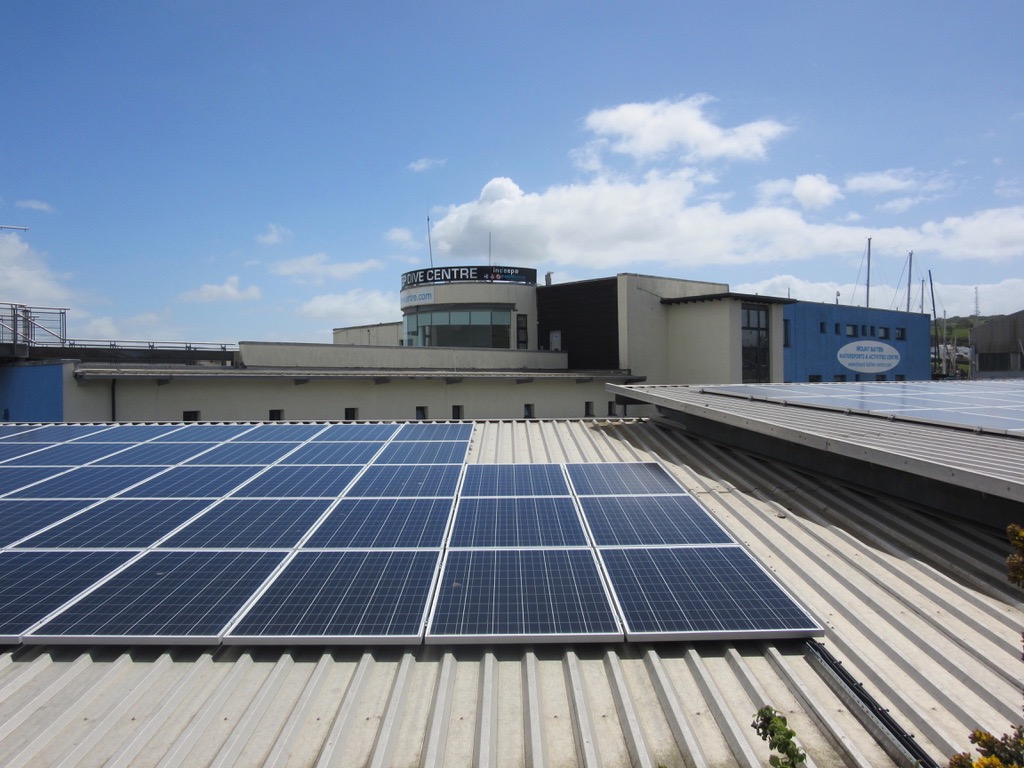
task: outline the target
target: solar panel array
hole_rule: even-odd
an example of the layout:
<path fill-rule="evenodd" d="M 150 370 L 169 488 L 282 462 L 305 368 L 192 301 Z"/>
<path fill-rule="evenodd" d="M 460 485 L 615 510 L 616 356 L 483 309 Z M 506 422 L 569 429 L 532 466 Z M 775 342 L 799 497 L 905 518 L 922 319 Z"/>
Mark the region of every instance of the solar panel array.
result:
<path fill-rule="evenodd" d="M 327 644 L 593 641 L 802 636 L 821 634 L 821 628 L 660 465 L 653 463 L 490 465 L 465 463 L 473 424 L 265 424 L 0 425 L 0 642 L 47 643 Z"/>
<path fill-rule="evenodd" d="M 1024 438 L 1024 380 L 976 380 L 971 381 L 855 382 L 720 385 L 701 387 L 705 392 L 834 410 L 848 411 L 922 422 L 998 432 Z"/>

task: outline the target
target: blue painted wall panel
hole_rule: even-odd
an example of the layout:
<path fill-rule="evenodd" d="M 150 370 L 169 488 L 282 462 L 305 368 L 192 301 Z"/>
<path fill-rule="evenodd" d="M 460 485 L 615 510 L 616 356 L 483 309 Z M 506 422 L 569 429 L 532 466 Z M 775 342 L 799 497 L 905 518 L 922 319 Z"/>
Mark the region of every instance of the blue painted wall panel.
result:
<path fill-rule="evenodd" d="M 799 302 L 784 306 L 783 315 L 789 328 L 788 345 L 784 347 L 784 381 L 789 382 L 825 381 L 924 380 L 930 379 L 930 323 L 927 315 L 889 310 L 818 303 Z"/>
<path fill-rule="evenodd" d="M 6 417 L 8 421 L 63 421 L 63 364 L 54 364 L 16 364 L 0 366 L 0 418 Z"/>

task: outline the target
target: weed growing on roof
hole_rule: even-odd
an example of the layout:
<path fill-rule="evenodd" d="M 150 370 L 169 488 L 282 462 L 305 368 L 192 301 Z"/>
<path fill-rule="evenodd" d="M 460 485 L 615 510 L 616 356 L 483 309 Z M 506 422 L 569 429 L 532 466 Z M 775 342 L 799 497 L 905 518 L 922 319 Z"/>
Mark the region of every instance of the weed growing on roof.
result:
<path fill-rule="evenodd" d="M 974 759 L 967 753 L 961 753 L 953 756 L 949 762 L 949 768 L 1024 768 L 1024 725 L 1015 725 L 1011 733 L 996 737 L 987 731 L 975 730 L 969 736 L 971 743 L 976 745 L 981 757 Z M 1016 585 L 1024 587 L 1024 528 L 1012 523 L 1007 529 L 1008 540 L 1015 550 L 1007 559 L 1007 579 Z"/>
<path fill-rule="evenodd" d="M 768 742 L 770 748 L 774 751 L 778 751 L 781 755 L 771 755 L 769 762 L 773 768 L 798 768 L 806 763 L 806 754 L 800 750 L 795 740 L 796 733 L 788 727 L 787 719 L 780 713 L 770 706 L 765 706 L 758 710 L 751 725 L 762 739 Z"/>

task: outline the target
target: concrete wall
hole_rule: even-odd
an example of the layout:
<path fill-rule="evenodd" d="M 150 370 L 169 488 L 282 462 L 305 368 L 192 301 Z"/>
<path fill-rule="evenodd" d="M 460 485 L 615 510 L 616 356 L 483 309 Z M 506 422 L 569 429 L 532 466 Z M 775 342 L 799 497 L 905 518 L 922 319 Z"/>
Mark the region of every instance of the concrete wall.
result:
<path fill-rule="evenodd" d="M 715 300 L 688 304 L 668 305 L 669 315 L 668 324 L 670 340 L 668 350 L 669 366 L 665 383 L 692 384 L 737 383 L 742 382 L 742 358 L 740 348 L 740 302 L 731 300 Z M 648 379 L 648 383 L 657 383 Z"/>
<path fill-rule="evenodd" d="M 63 395 L 63 365 L 59 362 L 47 363 L 18 363 L 0 366 L 0 418 L 12 421 L 60 421 L 64 419 Z"/>
<path fill-rule="evenodd" d="M 592 403 L 594 416 L 608 416 L 608 401 L 613 400 L 599 380 L 578 383 L 572 378 L 553 380 L 535 379 L 518 383 L 513 379 L 447 381 L 443 379 L 393 379 L 385 384 L 367 380 L 313 380 L 297 385 L 294 379 L 232 379 L 224 378 L 178 379 L 160 385 L 154 380 L 119 379 L 116 383 L 116 419 L 123 421 L 180 421 L 185 411 L 199 411 L 201 420 L 267 420 L 271 410 L 280 410 L 284 420 L 344 420 L 346 408 L 357 408 L 357 419 L 378 420 L 415 420 L 417 406 L 426 406 L 428 419 L 451 419 L 453 405 L 461 405 L 463 419 L 523 419 L 525 404 L 532 404 L 534 418 L 585 417 L 587 400 Z M 110 381 L 93 380 L 69 385 L 79 405 L 70 409 L 75 415 L 67 420 L 110 421 Z"/>
<path fill-rule="evenodd" d="M 645 376 L 648 383 L 690 383 L 676 380 L 671 372 L 677 367 L 676 354 L 676 339 L 671 327 L 673 313 L 678 306 L 662 304 L 661 299 L 690 297 L 725 292 L 729 287 L 725 284 L 690 281 L 634 274 L 619 274 L 618 279 L 620 367 Z"/>
<path fill-rule="evenodd" d="M 402 339 L 403 327 L 401 322 L 388 323 L 337 328 L 333 330 L 333 344 L 341 345 L 399 346 Z"/>
<path fill-rule="evenodd" d="M 564 370 L 567 366 L 567 354 L 560 352 L 529 350 L 504 350 L 452 347 L 387 347 L 332 344 L 303 344 L 260 342 L 239 342 L 239 355 L 243 364 L 250 367 L 404 369 L 452 370 L 456 369 L 515 370 Z"/>

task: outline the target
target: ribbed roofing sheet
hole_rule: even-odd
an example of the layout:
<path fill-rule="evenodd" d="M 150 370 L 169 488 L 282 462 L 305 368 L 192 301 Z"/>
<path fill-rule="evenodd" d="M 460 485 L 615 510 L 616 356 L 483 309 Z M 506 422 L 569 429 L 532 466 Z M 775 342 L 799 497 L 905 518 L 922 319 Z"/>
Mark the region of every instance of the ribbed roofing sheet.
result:
<path fill-rule="evenodd" d="M 530 649 L 445 646 L 277 649 L 256 647 L 101 649 L 38 646 L 7 649 L 0 657 L 0 765 L 223 765 L 764 766 L 770 753 L 749 725 L 756 708 L 767 703 L 784 712 L 815 767 L 893 765 L 893 760 L 824 680 L 800 643 L 677 643 L 652 645 L 554 646 Z M 953 751 L 969 751 L 968 732 L 978 726 L 1001 733 L 1019 719 L 1019 630 L 1024 620 L 1019 591 L 1005 583 L 1005 546 L 988 534 L 884 497 L 872 496 L 740 451 L 727 449 L 648 422 L 580 420 L 476 423 L 468 461 L 490 463 L 658 460 L 829 627 L 824 643 L 930 754 L 943 763 Z"/>

